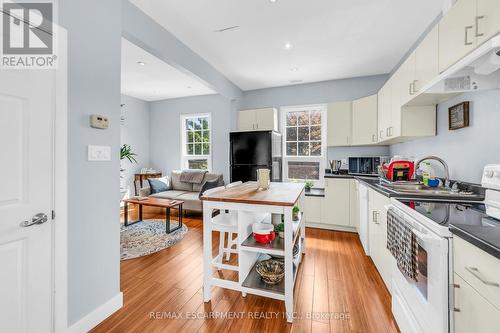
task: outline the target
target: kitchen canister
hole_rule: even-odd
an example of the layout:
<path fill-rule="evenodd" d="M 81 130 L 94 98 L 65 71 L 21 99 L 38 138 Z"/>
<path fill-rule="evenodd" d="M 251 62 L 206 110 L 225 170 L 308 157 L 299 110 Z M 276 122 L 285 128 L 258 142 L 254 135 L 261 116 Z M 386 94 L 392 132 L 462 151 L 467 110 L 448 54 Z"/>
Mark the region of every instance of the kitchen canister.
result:
<path fill-rule="evenodd" d="M 268 169 L 257 169 L 257 174 L 258 188 L 264 190 L 268 189 L 270 184 L 270 170 Z"/>

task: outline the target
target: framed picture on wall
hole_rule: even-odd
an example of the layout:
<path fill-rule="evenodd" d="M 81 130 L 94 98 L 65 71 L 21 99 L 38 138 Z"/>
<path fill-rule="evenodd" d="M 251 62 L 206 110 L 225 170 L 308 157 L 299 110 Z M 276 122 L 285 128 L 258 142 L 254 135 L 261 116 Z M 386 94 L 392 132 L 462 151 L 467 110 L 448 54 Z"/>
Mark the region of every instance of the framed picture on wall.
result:
<path fill-rule="evenodd" d="M 470 102 L 467 101 L 453 106 L 449 108 L 449 130 L 455 130 L 469 126 L 469 112 Z"/>

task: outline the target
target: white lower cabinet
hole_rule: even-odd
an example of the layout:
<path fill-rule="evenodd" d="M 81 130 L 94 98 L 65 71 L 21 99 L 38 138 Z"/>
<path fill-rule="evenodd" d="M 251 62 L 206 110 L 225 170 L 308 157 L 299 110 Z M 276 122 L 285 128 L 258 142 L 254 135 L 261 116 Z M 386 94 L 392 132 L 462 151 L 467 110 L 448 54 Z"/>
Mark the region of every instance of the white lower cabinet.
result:
<path fill-rule="evenodd" d="M 310 227 L 347 231 L 355 231 L 359 222 L 358 202 L 357 191 L 357 182 L 355 179 L 341 178 L 327 178 L 325 181 L 325 197 L 305 196 L 304 205 L 303 209 L 306 217 L 306 225 Z"/>
<path fill-rule="evenodd" d="M 454 273 L 454 333 L 469 333 L 473 332 L 490 333 L 498 332 L 500 327 L 500 311 L 490 303 L 473 288 L 462 278 L 458 275 Z"/>
<path fill-rule="evenodd" d="M 368 194 L 369 198 L 369 224 L 368 229 L 369 233 L 370 255 L 388 290 L 391 291 L 390 284 L 391 286 L 392 255 L 386 247 L 387 241 L 387 212 L 385 208 L 386 205 L 390 204 L 390 199 L 382 195 L 375 191 L 370 189 Z"/>
<path fill-rule="evenodd" d="M 351 179 L 325 179 L 325 196 L 323 201 L 323 205 L 321 210 L 322 214 L 322 223 L 328 225 L 342 226 L 346 227 L 350 226 L 350 185 Z"/>
<path fill-rule="evenodd" d="M 303 209 L 305 214 L 306 223 L 310 223 L 317 224 L 321 223 L 321 213 L 323 197 L 307 196 L 305 196 Z"/>

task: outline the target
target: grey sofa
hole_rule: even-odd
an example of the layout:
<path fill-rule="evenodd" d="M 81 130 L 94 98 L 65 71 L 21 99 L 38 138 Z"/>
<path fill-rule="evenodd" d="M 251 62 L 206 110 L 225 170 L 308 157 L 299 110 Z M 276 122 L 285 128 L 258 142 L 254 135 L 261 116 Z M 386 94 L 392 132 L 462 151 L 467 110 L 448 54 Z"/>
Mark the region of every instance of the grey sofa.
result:
<path fill-rule="evenodd" d="M 153 194 L 152 195 L 149 186 L 140 189 L 140 196 L 149 196 L 159 198 L 182 200 L 184 201 L 183 209 L 191 211 L 202 212 L 202 203 L 199 197 L 199 193 L 203 185 L 206 181 L 212 181 L 219 180 L 219 186 L 224 185 L 223 177 L 222 174 L 212 173 L 206 173 L 203 180 L 200 184 L 196 184 L 181 182 L 180 179 L 182 171 L 178 170 L 174 170 L 169 177 L 170 189 L 166 191 Z"/>

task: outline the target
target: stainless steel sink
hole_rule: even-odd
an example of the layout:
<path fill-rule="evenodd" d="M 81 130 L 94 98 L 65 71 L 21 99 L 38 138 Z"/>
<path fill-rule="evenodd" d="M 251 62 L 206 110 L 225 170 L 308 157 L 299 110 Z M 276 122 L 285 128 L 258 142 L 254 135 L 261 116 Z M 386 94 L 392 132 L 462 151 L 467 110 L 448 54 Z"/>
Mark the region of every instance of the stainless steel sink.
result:
<path fill-rule="evenodd" d="M 435 188 L 427 187 L 422 184 L 393 185 L 380 184 L 379 186 L 387 190 L 403 195 L 419 196 L 446 197 L 450 198 L 455 197 L 477 198 L 481 197 L 477 194 L 472 192 L 461 192 L 453 191 L 447 188 L 441 187 Z"/>

